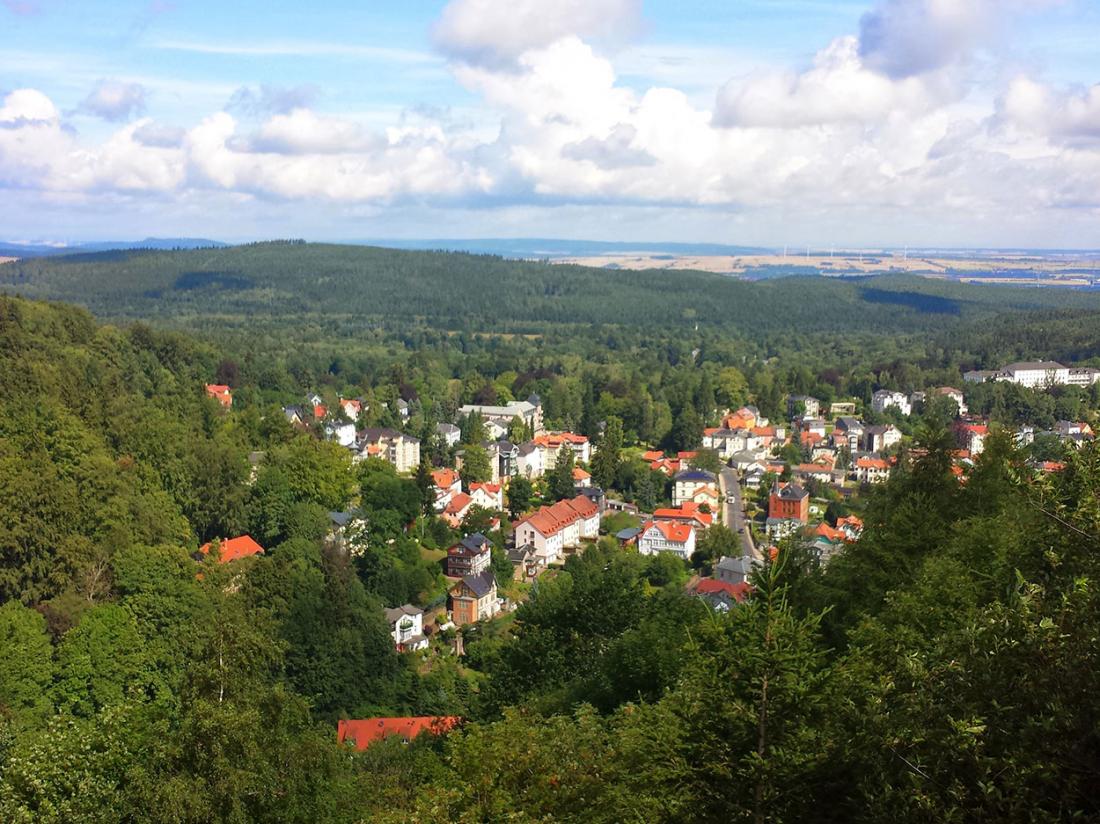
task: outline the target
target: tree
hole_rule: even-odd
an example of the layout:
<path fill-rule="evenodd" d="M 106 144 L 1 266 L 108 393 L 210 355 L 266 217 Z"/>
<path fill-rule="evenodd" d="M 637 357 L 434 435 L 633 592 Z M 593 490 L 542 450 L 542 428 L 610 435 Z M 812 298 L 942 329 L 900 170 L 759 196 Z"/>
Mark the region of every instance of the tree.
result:
<path fill-rule="evenodd" d="M 434 511 L 435 496 L 434 485 L 431 474 L 430 467 L 427 460 L 422 460 L 418 465 L 415 480 L 416 486 L 419 491 L 422 510 L 425 515 L 431 515 Z"/>
<path fill-rule="evenodd" d="M 573 471 L 575 467 L 575 456 L 571 445 L 567 443 L 562 445 L 557 455 L 555 466 L 546 476 L 548 496 L 554 501 L 558 501 L 575 496 L 576 481 L 573 476 Z"/>
<path fill-rule="evenodd" d="M 488 482 L 492 476 L 492 471 L 488 452 L 479 445 L 472 444 L 464 447 L 462 455 L 462 466 L 458 471 L 464 487 L 468 493 L 471 484 Z"/>
<path fill-rule="evenodd" d="M 523 476 L 516 476 L 511 479 L 507 488 L 508 508 L 509 515 L 514 521 L 528 511 L 532 506 L 534 499 L 534 489 L 530 480 Z"/>
<path fill-rule="evenodd" d="M 484 420 L 482 416 L 479 412 L 474 411 L 465 416 L 460 422 L 460 443 L 464 445 L 480 445 L 487 440 L 487 434 Z"/>
<path fill-rule="evenodd" d="M 698 413 L 693 406 L 686 405 L 681 410 L 676 419 L 669 437 L 671 447 L 676 450 L 687 451 L 696 449 L 702 440 L 703 430 L 703 423 Z"/>
<path fill-rule="evenodd" d="M 695 457 L 690 460 L 692 468 L 706 471 L 717 474 L 726 466 L 716 450 L 710 449 L 699 449 Z"/>
<path fill-rule="evenodd" d="M 614 486 L 621 461 L 621 451 L 623 443 L 623 424 L 620 418 L 613 416 L 609 416 L 606 422 L 606 426 L 597 446 L 591 465 L 593 477 L 599 487 L 608 490 Z"/>
<path fill-rule="evenodd" d="M 45 620 L 41 614 L 24 606 L 17 601 L 11 601 L 0 608 L 0 719 L 11 718 L 18 727 L 30 727 L 41 723 L 51 710 L 47 693 L 54 676 L 53 656 Z"/>
<path fill-rule="evenodd" d="M 88 718 L 104 707 L 120 703 L 132 692 L 148 696 L 154 695 L 161 686 L 159 677 L 155 673 L 152 659 L 140 636 L 133 615 L 123 607 L 113 603 L 92 608 L 83 615 L 79 625 L 66 634 L 58 648 L 58 677 L 54 692 L 58 708 Z"/>

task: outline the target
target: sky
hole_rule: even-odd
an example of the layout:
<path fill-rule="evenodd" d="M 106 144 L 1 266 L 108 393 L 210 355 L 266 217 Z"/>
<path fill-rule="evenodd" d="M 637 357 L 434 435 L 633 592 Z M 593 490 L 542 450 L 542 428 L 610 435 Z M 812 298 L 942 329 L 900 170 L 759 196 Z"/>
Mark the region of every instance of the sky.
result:
<path fill-rule="evenodd" d="M 0 240 L 66 242 L 190 236 L 232 241 L 294 237 L 311 239 L 552 237 L 602 240 L 708 242 L 770 246 L 1100 248 L 1100 1 L 1083 0 L 431 0 L 289 3 L 271 0 L 0 0 Z"/>

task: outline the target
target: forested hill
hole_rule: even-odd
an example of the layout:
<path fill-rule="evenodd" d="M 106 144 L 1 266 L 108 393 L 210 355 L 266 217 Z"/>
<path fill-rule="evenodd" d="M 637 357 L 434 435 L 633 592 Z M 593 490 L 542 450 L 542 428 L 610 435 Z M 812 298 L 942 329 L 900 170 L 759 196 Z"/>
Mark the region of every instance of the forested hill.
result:
<path fill-rule="evenodd" d="M 364 247 L 277 242 L 230 248 L 172 251 L 121 251 L 14 262 L 0 266 L 0 289 L 28 297 L 80 303 L 102 317 L 164 320 L 196 327 L 212 320 L 327 318 L 329 323 L 423 322 L 442 328 L 525 332 L 560 324 L 599 324 L 668 329 L 695 326 L 732 331 L 749 329 L 760 334 L 793 331 L 804 333 L 853 330 L 903 332 L 939 330 L 1001 312 L 1034 309 L 1099 310 L 1100 294 L 967 286 L 898 276 L 851 280 L 800 277 L 756 284 L 704 272 L 630 271 L 564 266 L 458 253 L 407 251 Z"/>

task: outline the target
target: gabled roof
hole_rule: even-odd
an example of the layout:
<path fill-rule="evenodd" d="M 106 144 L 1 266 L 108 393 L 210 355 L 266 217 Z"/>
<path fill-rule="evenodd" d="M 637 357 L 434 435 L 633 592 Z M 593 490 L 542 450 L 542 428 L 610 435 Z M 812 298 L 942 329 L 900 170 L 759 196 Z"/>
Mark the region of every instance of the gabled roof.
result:
<path fill-rule="evenodd" d="M 227 563 L 242 558 L 265 553 L 265 549 L 247 534 L 236 538 L 220 541 L 218 563 Z M 200 552 L 205 555 L 209 553 L 213 545 L 213 541 L 200 547 Z"/>
<path fill-rule="evenodd" d="M 788 500 L 799 501 L 805 498 L 809 497 L 809 493 L 799 485 L 794 483 L 781 483 L 777 482 L 773 486 L 771 494 L 776 495 L 784 500 Z"/>
<path fill-rule="evenodd" d="M 491 550 L 490 543 L 486 537 L 479 533 L 474 533 L 464 537 L 456 544 L 448 549 L 448 556 L 475 556 Z"/>
<path fill-rule="evenodd" d="M 887 460 L 879 458 L 865 457 L 857 458 L 856 465 L 857 469 L 871 469 L 884 471 L 889 470 L 890 464 Z"/>
<path fill-rule="evenodd" d="M 472 493 L 478 490 L 482 490 L 491 496 L 495 496 L 500 492 L 502 488 L 500 484 L 497 484 L 485 482 L 486 483 L 474 483 L 470 484 L 470 491 Z"/>
<path fill-rule="evenodd" d="M 1051 361 L 1039 361 L 1037 362 L 1017 362 L 1006 365 L 999 371 L 1006 372 L 1033 371 L 1050 371 L 1066 369 L 1066 367 L 1059 363 Z"/>
<path fill-rule="evenodd" d="M 400 736 L 406 740 L 411 740 L 423 733 L 441 735 L 455 728 L 462 720 L 456 716 L 420 716 L 418 717 L 380 717 L 364 719 L 338 721 L 337 736 L 339 743 L 351 742 L 357 750 L 362 751 L 375 742 L 394 735 Z"/>
<path fill-rule="evenodd" d="M 472 498 L 467 493 L 459 492 L 454 495 L 448 503 L 444 510 L 444 514 L 457 515 L 463 512 L 469 507 L 472 502 Z"/>
<path fill-rule="evenodd" d="M 435 486 L 441 489 L 447 489 L 452 487 L 460 480 L 459 475 L 455 470 L 448 468 L 443 468 L 433 471 L 431 474 L 432 481 Z"/>
<path fill-rule="evenodd" d="M 486 570 L 476 575 L 469 575 L 464 577 L 461 583 L 470 589 L 474 594 L 479 599 L 490 595 L 495 587 L 495 580 L 491 570 Z M 457 584 L 452 588 L 453 590 L 461 585 Z"/>
<path fill-rule="evenodd" d="M 407 616 L 423 615 L 423 610 L 411 604 L 406 604 L 398 607 L 385 609 L 384 613 L 387 621 L 391 625 Z"/>
<path fill-rule="evenodd" d="M 711 578 L 701 578 L 694 588 L 695 595 L 726 595 L 741 604 L 752 593 L 753 587 L 746 582 L 734 584 Z"/>
<path fill-rule="evenodd" d="M 530 524 L 538 532 L 545 537 L 550 537 L 577 520 L 590 518 L 598 514 L 599 510 L 598 505 L 585 495 L 579 495 L 572 499 L 560 501 L 551 506 L 545 506 L 530 515 L 515 522 L 514 527 L 517 528 L 526 523 Z"/>
<path fill-rule="evenodd" d="M 696 469 L 688 469 L 677 473 L 674 477 L 674 481 L 695 481 L 707 483 L 714 483 L 718 480 L 716 475 L 708 471 Z"/>
<path fill-rule="evenodd" d="M 661 521 L 650 521 L 642 525 L 642 533 L 643 535 L 653 528 L 657 529 L 667 541 L 682 544 L 689 541 L 694 531 L 693 527 L 689 524 L 679 522 Z"/>
<path fill-rule="evenodd" d="M 572 471 L 572 476 L 575 481 L 585 480 L 591 478 L 591 474 L 582 468 L 578 467 L 574 467 Z"/>

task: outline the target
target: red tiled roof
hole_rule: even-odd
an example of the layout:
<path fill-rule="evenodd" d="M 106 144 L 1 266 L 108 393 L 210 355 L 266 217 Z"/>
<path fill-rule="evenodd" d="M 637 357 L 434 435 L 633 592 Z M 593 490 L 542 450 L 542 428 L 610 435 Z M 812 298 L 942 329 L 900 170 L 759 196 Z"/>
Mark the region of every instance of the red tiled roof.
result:
<path fill-rule="evenodd" d="M 327 415 L 327 409 L 324 405 L 318 404 L 313 407 L 313 414 L 315 419 L 320 420 L 324 419 Z"/>
<path fill-rule="evenodd" d="M 431 476 L 433 484 L 440 489 L 447 489 L 452 487 L 455 483 L 459 481 L 459 475 L 455 470 L 448 468 L 432 471 Z"/>
<path fill-rule="evenodd" d="M 649 521 L 642 526 L 642 535 L 652 527 L 656 527 L 668 541 L 676 543 L 685 543 L 690 539 L 693 529 L 690 525 L 678 522 L 664 521 Z"/>
<path fill-rule="evenodd" d="M 598 513 L 598 507 L 592 500 L 582 495 L 570 500 L 559 501 L 551 506 L 544 506 L 530 515 L 515 522 L 514 527 L 517 528 L 525 523 L 530 523 L 541 535 L 549 537 L 575 521 L 582 518 L 589 518 Z"/>
<path fill-rule="evenodd" d="M 838 528 L 841 528 L 847 526 L 862 530 L 864 525 L 862 520 L 856 516 L 850 514 L 849 516 L 838 519 L 836 524 Z"/>
<path fill-rule="evenodd" d="M 445 508 L 444 513 L 448 515 L 457 515 L 465 511 L 472 502 L 471 496 L 460 491 L 453 496 Z"/>
<path fill-rule="evenodd" d="M 484 483 L 474 483 L 470 484 L 470 488 L 471 492 L 481 489 L 491 495 L 496 495 L 501 489 L 501 485 L 486 482 Z"/>
<path fill-rule="evenodd" d="M 219 563 L 227 563 L 242 558 L 265 553 L 264 548 L 248 535 L 221 541 L 219 548 Z M 200 551 L 205 555 L 209 553 L 213 545 L 213 541 L 200 547 Z"/>
<path fill-rule="evenodd" d="M 585 470 L 579 467 L 575 467 L 572 471 L 573 479 L 578 481 L 581 480 L 590 479 L 592 475 Z"/>
<path fill-rule="evenodd" d="M 641 456 L 644 461 L 652 462 L 660 460 L 664 458 L 664 453 L 658 450 L 648 450 Z"/>
<path fill-rule="evenodd" d="M 820 523 L 815 529 L 813 533 L 814 535 L 825 538 L 831 541 L 836 541 L 845 540 L 847 536 L 842 530 L 834 528 L 825 523 Z"/>
<path fill-rule="evenodd" d="M 695 588 L 696 594 L 716 594 L 723 593 L 735 599 L 738 603 L 742 603 L 752 593 L 752 586 L 746 582 L 734 584 L 711 578 L 701 578 Z"/>
<path fill-rule="evenodd" d="M 870 458 L 865 457 L 857 459 L 856 464 L 857 468 L 887 470 L 890 468 L 890 464 L 886 459 Z"/>
<path fill-rule="evenodd" d="M 552 432 L 535 437 L 532 442 L 539 446 L 548 447 L 553 449 L 557 449 L 567 443 L 578 445 L 588 443 L 588 437 L 569 432 Z"/>
<path fill-rule="evenodd" d="M 422 716 L 418 717 L 381 717 L 353 720 L 338 720 L 337 737 L 339 743 L 351 742 L 357 750 L 362 751 L 375 742 L 396 734 L 409 741 L 426 732 L 435 735 L 441 735 L 454 729 L 462 720 L 456 716 Z"/>

